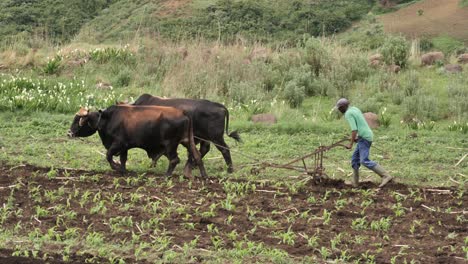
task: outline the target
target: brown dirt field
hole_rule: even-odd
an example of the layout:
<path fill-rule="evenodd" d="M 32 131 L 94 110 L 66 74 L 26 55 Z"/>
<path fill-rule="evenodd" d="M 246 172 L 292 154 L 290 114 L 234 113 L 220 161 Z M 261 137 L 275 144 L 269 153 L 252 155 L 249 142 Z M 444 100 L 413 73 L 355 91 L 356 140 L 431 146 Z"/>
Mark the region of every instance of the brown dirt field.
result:
<path fill-rule="evenodd" d="M 49 169 L 30 166 L 11 167 L 0 164 L 0 205 L 13 204 L 13 211 L 0 221 L 2 232 L 15 230 L 15 226 L 20 220 L 23 227 L 14 234 L 20 237 L 27 237 L 29 232 L 36 229 L 45 234 L 55 225 L 57 234 L 63 234 L 66 228 L 74 227 L 78 230 L 81 240 L 85 240 L 86 233 L 92 231 L 104 234 L 106 242 L 121 243 L 132 240 L 132 232 L 140 235 L 140 239 L 149 243 L 159 235 L 158 228 L 140 228 L 137 224 L 165 215 L 161 220 L 160 226 L 171 239 L 171 248 L 179 248 L 199 236 L 197 248 L 206 251 L 215 251 L 210 227 L 215 227 L 225 249 L 233 249 L 235 241 L 227 236 L 235 229 L 239 238 L 262 243 L 268 247 L 284 250 L 293 257 L 315 256 L 320 259 L 320 247 L 330 248 L 330 259 L 339 258 L 341 253 L 346 249 L 349 261 L 363 261 L 366 254 L 375 255 L 375 263 L 388 263 L 396 256 L 397 263 L 414 260 L 418 263 L 466 263 L 466 255 L 463 251 L 468 235 L 468 227 L 466 218 L 468 199 L 466 192 L 452 188 L 423 188 L 392 183 L 385 189 L 376 192 L 374 183 L 366 182 L 358 189 L 354 189 L 340 181 L 329 180 L 316 185 L 311 182 L 296 189 L 276 184 L 210 179 L 188 181 L 177 177 L 169 179 L 149 173 L 143 176 L 132 173 L 124 178 L 113 173 L 102 174 L 85 171 L 66 171 L 59 168 L 52 176 Z M 40 250 L 41 254 L 47 253 L 45 260 L 12 256 L 16 246 L 25 241 L 10 241 L 0 246 L 0 263 L 60 263 L 62 248 L 53 243 L 45 243 Z M 228 183 L 256 185 L 254 189 L 239 194 L 232 202 L 235 206 L 234 210 L 229 211 L 219 206 L 213 210 L 213 215 L 202 214 L 209 211 L 213 203 L 221 204 L 232 191 L 226 191 Z M 90 213 L 89 209 L 96 205 L 90 201 L 81 207 L 80 200 L 85 191 L 89 191 L 91 199 L 99 193 L 100 201 L 104 201 L 107 211 L 99 213 Z M 109 218 L 132 216 L 134 225 L 118 232 L 112 232 Z M 89 252 L 82 253 L 79 248 L 72 248 L 70 263 L 82 263 L 91 256 Z M 277 235 L 286 233 L 289 228 L 295 235 L 294 244 L 284 243 Z M 76 219 L 66 219 L 60 216 L 64 212 L 54 212 L 62 206 L 77 213 Z M 388 230 L 381 230 L 373 225 L 386 218 L 392 219 Z M 47 216 L 35 217 L 37 206 L 50 209 L 52 213 Z M 47 194 L 61 189 L 65 192 L 52 202 Z M 309 246 L 306 238 L 315 235 L 319 238 L 316 246 Z M 136 261 L 131 255 L 124 256 L 127 263 L 147 263 L 145 259 Z M 147 204 L 158 202 L 160 207 L 154 212 L 144 208 Z M 111 202 L 109 198 L 118 193 L 122 193 L 122 200 Z M 394 209 L 399 203 L 404 215 L 397 216 Z M 341 235 L 335 248 L 331 248 L 331 240 Z M 361 228 L 354 224 L 359 219 L 366 221 Z M 196 262 L 203 262 L 203 255 L 195 255 Z M 326 211 L 332 213 L 328 223 L 324 217 Z M 140 194 L 140 200 L 135 202 L 133 194 Z M 79 192 L 75 199 L 68 199 L 74 192 Z M 98 259 L 98 263 L 106 263 L 107 259 Z M 129 210 L 121 209 L 126 205 L 131 205 Z M 38 185 L 40 191 L 33 194 Z M 265 225 L 268 221 L 274 225 Z M 231 223 L 227 220 L 232 215 Z M 134 180 L 130 184 L 126 180 Z"/>
<path fill-rule="evenodd" d="M 468 8 L 461 8 L 459 5 L 459 0 L 423 0 L 392 13 L 382 15 L 380 18 L 384 25 L 385 31 L 393 33 L 402 33 L 407 36 L 413 38 L 423 36 L 432 36 L 447 35 L 462 40 L 468 43 Z M 425 12 L 420 17 L 417 10 L 422 10 Z"/>

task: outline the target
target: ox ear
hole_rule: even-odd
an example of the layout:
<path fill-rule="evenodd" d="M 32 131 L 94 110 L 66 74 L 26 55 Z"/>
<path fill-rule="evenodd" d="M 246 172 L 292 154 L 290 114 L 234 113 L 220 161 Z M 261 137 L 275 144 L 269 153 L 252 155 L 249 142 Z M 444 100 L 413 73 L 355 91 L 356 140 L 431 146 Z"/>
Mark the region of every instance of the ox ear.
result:
<path fill-rule="evenodd" d="M 104 110 L 100 109 L 102 110 L 98 110 L 99 113 L 101 118 L 105 119 L 109 117 L 110 115 L 110 113 L 108 111 Z"/>
<path fill-rule="evenodd" d="M 79 122 L 79 126 L 81 127 L 87 122 L 88 118 L 89 117 L 83 116 L 81 118 L 80 116 Z"/>

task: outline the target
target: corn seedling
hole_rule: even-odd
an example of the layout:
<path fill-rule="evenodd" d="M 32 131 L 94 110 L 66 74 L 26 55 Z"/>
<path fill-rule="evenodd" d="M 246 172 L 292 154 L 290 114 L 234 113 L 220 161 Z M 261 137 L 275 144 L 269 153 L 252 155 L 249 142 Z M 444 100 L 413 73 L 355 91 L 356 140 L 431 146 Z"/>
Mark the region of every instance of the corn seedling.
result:
<path fill-rule="evenodd" d="M 274 237 L 280 240 L 278 243 L 279 244 L 284 244 L 289 245 L 291 246 L 295 244 L 296 234 L 291 230 L 291 226 L 290 225 L 287 232 L 281 231 L 274 232 Z"/>

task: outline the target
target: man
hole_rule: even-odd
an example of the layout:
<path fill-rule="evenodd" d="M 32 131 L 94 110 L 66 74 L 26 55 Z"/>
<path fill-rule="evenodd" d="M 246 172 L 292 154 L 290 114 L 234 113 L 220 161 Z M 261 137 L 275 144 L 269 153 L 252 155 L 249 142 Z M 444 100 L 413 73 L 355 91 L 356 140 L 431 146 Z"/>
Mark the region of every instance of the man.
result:
<path fill-rule="evenodd" d="M 350 106 L 349 101 L 345 98 L 340 98 L 336 104 L 336 108 L 342 113 L 343 113 L 350 126 L 352 131 L 350 144 L 346 149 L 352 149 L 354 142 L 357 142 L 357 146 L 352 156 L 351 164 L 353 169 L 353 178 L 352 185 L 357 188 L 359 181 L 359 169 L 361 165 L 363 165 L 373 171 L 381 177 L 382 181 L 378 188 L 383 187 L 394 178 L 378 164 L 375 162 L 369 159 L 370 148 L 373 140 L 373 133 L 366 121 L 361 111 L 356 107 Z"/>

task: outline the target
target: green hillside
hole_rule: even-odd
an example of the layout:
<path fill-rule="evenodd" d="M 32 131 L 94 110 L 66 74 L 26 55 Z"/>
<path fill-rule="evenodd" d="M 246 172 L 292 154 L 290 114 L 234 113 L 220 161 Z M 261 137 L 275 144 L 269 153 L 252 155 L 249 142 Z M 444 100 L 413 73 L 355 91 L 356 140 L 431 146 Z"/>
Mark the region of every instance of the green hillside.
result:
<path fill-rule="evenodd" d="M 0 1 L 0 26 L 0 39 L 7 41 L 15 37 L 26 37 L 30 35 L 38 35 L 44 38 L 50 38 L 57 41 L 67 40 L 74 36 L 80 29 L 83 24 L 100 14 L 101 11 L 119 0 L 28 0 L 24 1 L 8 0 Z"/>
<path fill-rule="evenodd" d="M 137 33 L 145 33 L 162 36 L 172 39 L 199 38 L 233 40 L 240 36 L 255 40 L 287 40 L 300 38 L 304 35 L 312 36 L 327 35 L 342 31 L 350 26 L 352 21 L 358 20 L 370 10 L 375 2 L 371 0 L 347 0 L 333 1 L 317 0 L 313 1 L 303 0 L 288 1 L 244 0 L 240 1 L 226 0 L 213 1 L 209 0 L 180 1 L 174 0 L 141 0 L 57 1 L 47 0 L 15 1 L 11 0 L 1 3 L 0 7 L 3 11 L 0 17 L 0 23 L 7 26 L 0 28 L 0 38 L 22 35 L 38 34 L 46 38 L 62 41 L 71 39 L 80 30 L 79 39 L 96 42 L 111 41 L 133 38 Z"/>

